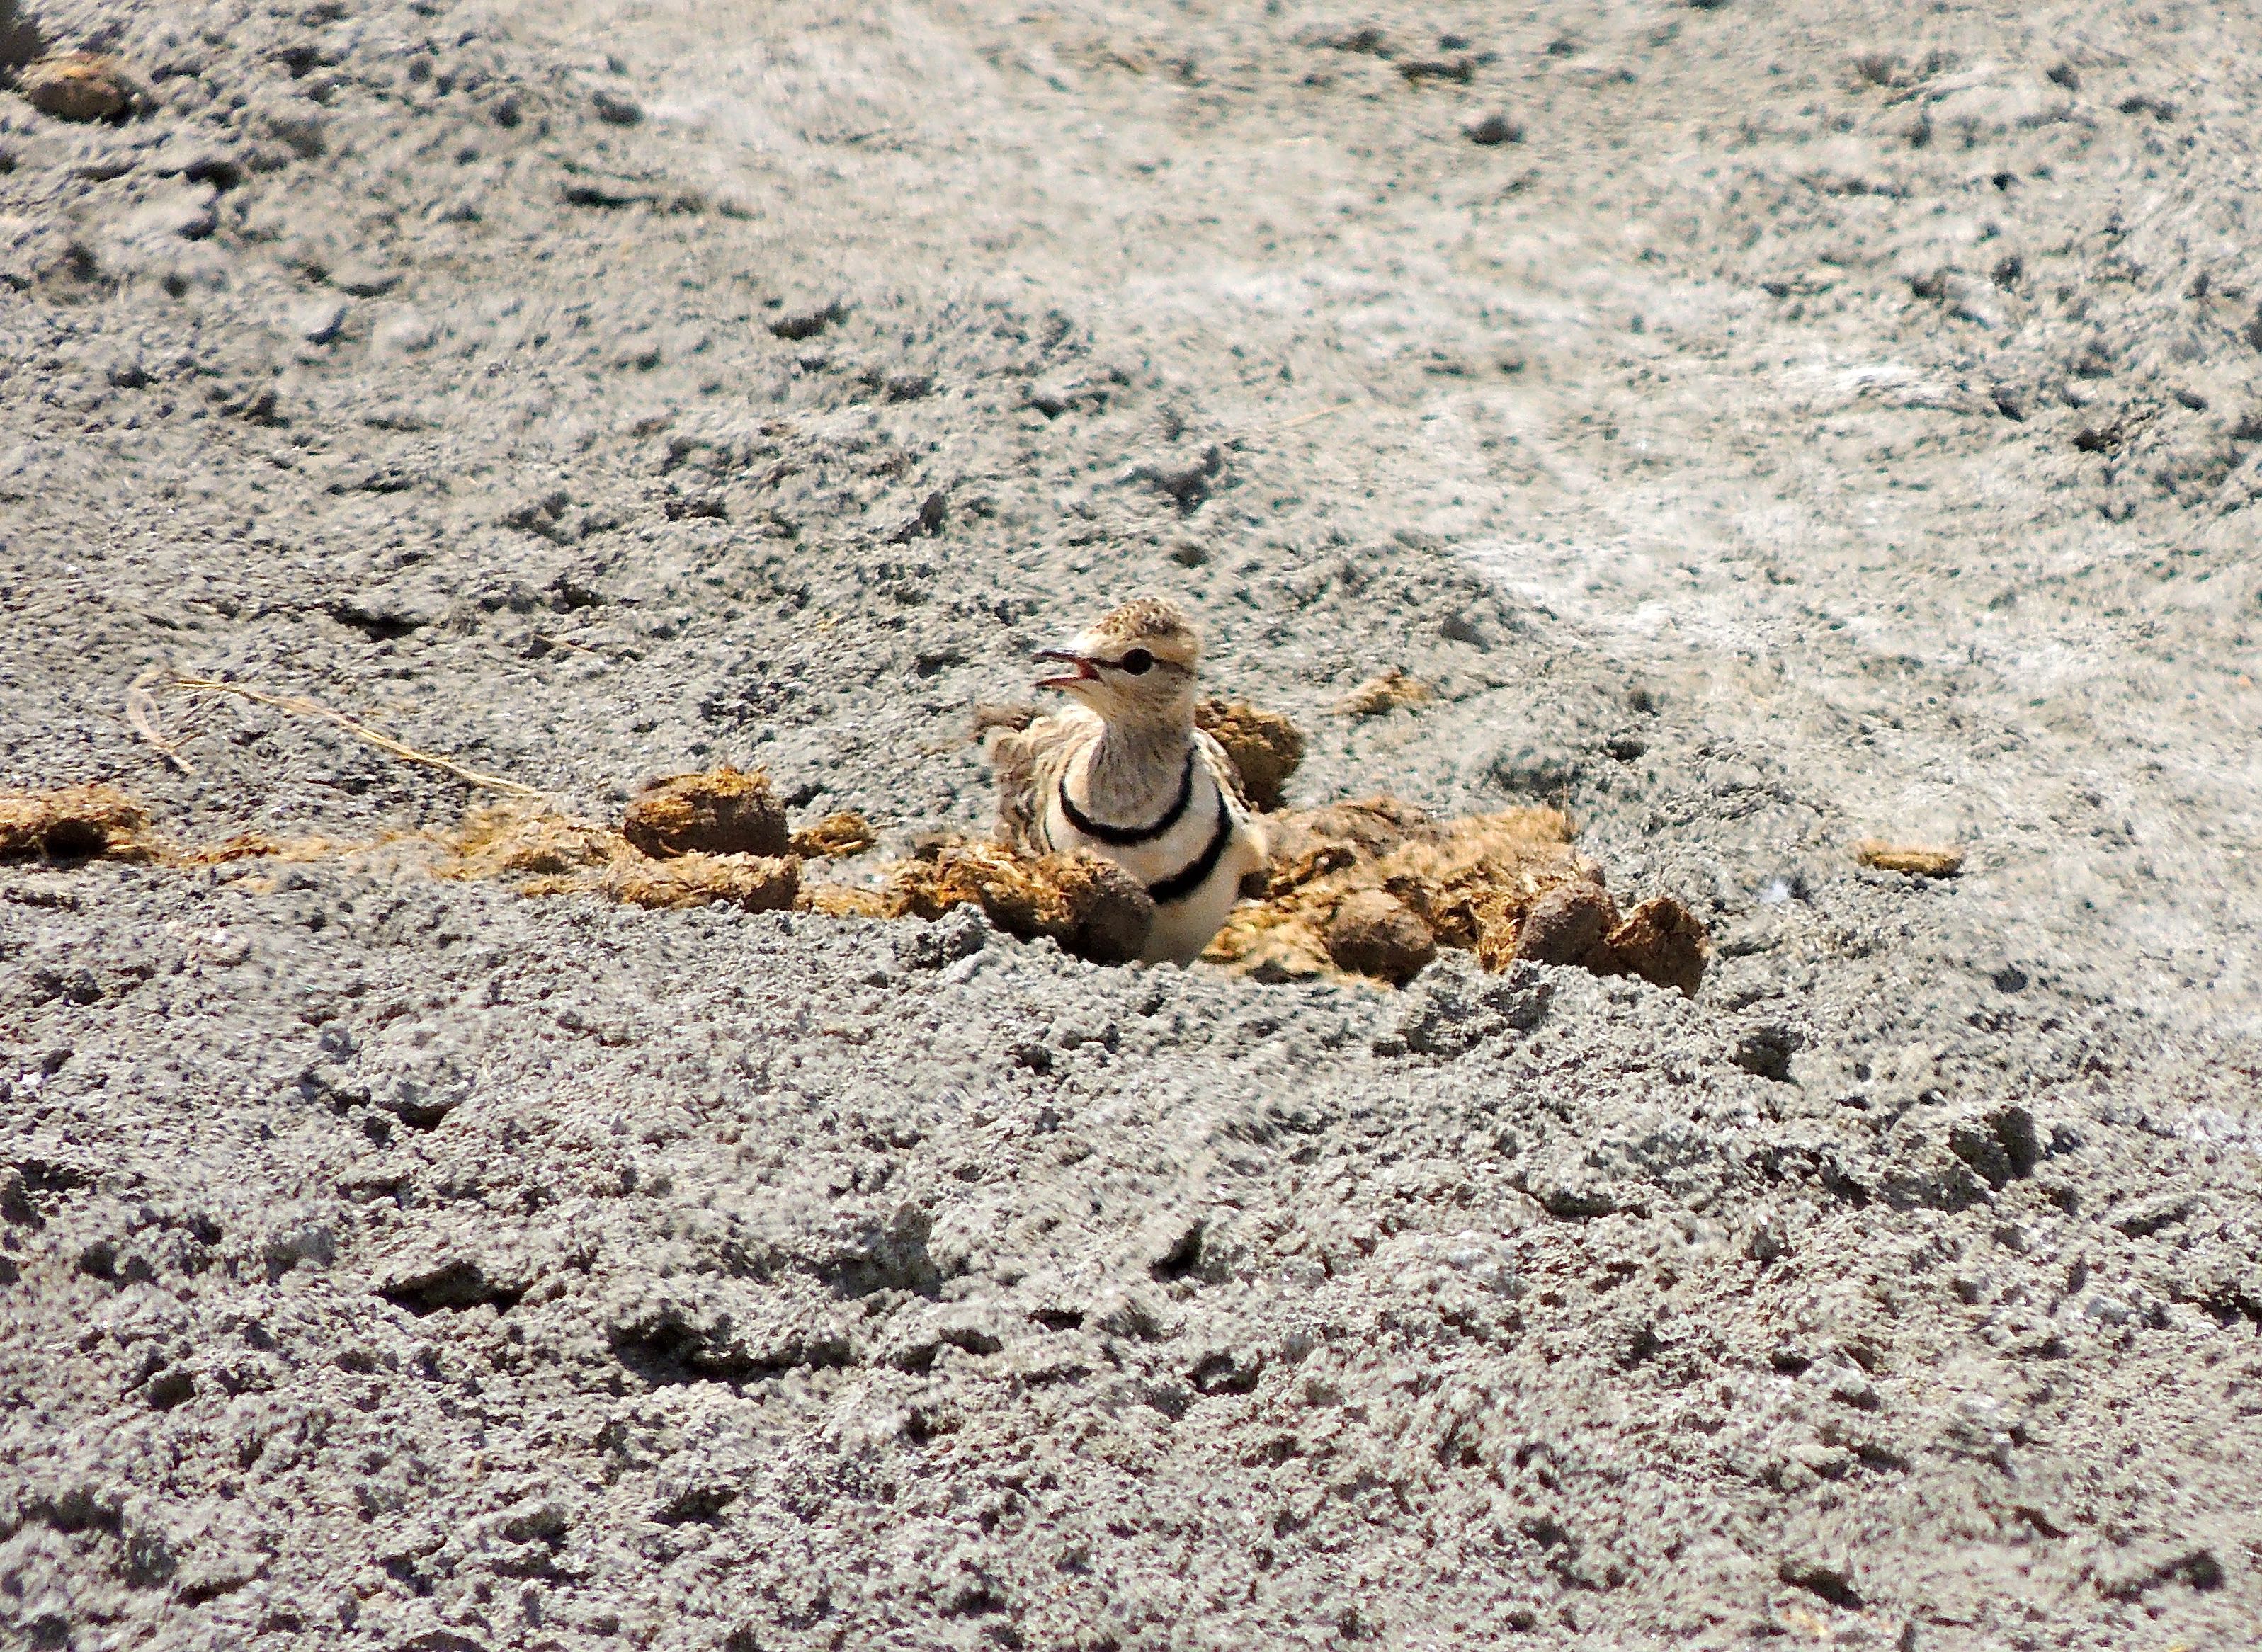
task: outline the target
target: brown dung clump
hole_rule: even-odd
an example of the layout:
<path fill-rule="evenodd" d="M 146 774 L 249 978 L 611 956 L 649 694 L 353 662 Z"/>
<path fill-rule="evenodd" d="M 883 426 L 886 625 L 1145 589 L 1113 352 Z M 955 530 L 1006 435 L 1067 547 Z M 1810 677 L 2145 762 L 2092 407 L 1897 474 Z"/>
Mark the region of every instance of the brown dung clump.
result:
<path fill-rule="evenodd" d="M 1950 845 L 1898 844 L 1878 840 L 1865 840 L 1854 844 L 1853 854 L 1861 865 L 1877 870 L 1934 878 L 1950 878 L 1959 875 L 1964 866 L 1965 851 L 1960 847 Z"/>
<path fill-rule="evenodd" d="M 865 817 L 852 812 L 839 812 L 827 815 L 814 824 L 791 833 L 789 852 L 805 858 L 850 858 L 876 845 L 877 835 Z"/>
<path fill-rule="evenodd" d="M 141 93 L 138 85 L 118 60 L 105 54 L 79 51 L 50 56 L 24 68 L 18 77 L 18 90 L 39 111 L 58 119 L 78 122 L 115 119 L 133 111 Z"/>
<path fill-rule="evenodd" d="M 695 851 L 665 860 L 624 860 L 609 864 L 594 880 L 561 880 L 565 891 L 600 893 L 622 902 L 652 909 L 685 909 L 716 903 L 734 904 L 749 911 L 788 910 L 796 906 L 801 861 L 794 857 L 766 857 L 743 854 L 710 855 Z M 522 891 L 529 894 L 550 893 L 539 879 Z"/>
<path fill-rule="evenodd" d="M 1401 985 L 1435 958 L 1437 938 L 1429 924 L 1391 893 L 1380 888 L 1365 888 L 1352 892 L 1337 906 L 1327 927 L 1325 940 L 1330 959 L 1340 969 Z"/>
<path fill-rule="evenodd" d="M 1154 904 L 1138 882 L 1114 864 L 1082 852 L 1029 858 L 993 843 L 944 837 L 922 846 L 918 857 L 892 867 L 882 891 L 854 892 L 856 899 L 822 894 L 810 902 L 816 909 L 933 920 L 955 905 L 976 904 L 998 929 L 1025 939 L 1048 936 L 1070 952 L 1099 963 L 1125 963 L 1140 956 L 1153 920 Z"/>
<path fill-rule="evenodd" d="M 880 888 L 802 881 L 803 856 L 854 856 L 873 844 L 871 827 L 859 816 L 836 814 L 790 837 L 764 777 L 729 769 L 670 777 L 638 796 L 619 830 L 563 816 L 539 801 L 517 800 L 470 811 L 455 832 L 396 835 L 364 845 L 243 835 L 196 850 L 161 849 L 146 839 L 147 812 L 118 789 L 98 785 L 0 795 L 0 856 L 129 856 L 189 867 L 256 858 L 314 859 L 382 849 L 407 851 L 441 878 L 513 880 L 522 895 L 586 894 L 657 909 L 726 902 L 746 909 L 934 921 L 955 905 L 976 905 L 998 929 L 1027 940 L 1042 937 L 1092 962 L 1127 963 L 1142 953 L 1155 913 L 1146 890 L 1114 863 L 1082 852 L 1030 858 L 997 844 L 941 837 L 890 868 Z M 1677 901 L 1659 896 L 1621 916 L 1593 862 L 1573 848 L 1574 826 L 1560 810 L 1536 807 L 1441 822 L 1396 799 L 1380 797 L 1271 817 L 1271 857 L 1205 954 L 1211 962 L 1263 979 L 1356 978 L 1403 985 L 1445 946 L 1473 951 L 1488 971 L 1524 960 L 1632 974 L 1694 995 L 1710 955 L 1704 929 Z M 695 846 L 753 841 L 794 851 L 766 854 Z"/>
<path fill-rule="evenodd" d="M 1440 822 L 1398 799 L 1378 798 L 1310 811 L 1291 811 L 1271 822 L 1274 853 L 1259 902 L 1237 908 L 1205 956 L 1239 972 L 1271 979 L 1304 979 L 1351 973 L 1401 983 L 1426 963 L 1423 933 L 1436 945 L 1474 951 L 1486 969 L 1501 971 L 1517 959 L 1588 966 L 1600 974 L 1632 973 L 1694 994 L 1710 948 L 1700 924 L 1675 901 L 1660 896 L 1622 919 L 1603 883 L 1599 866 L 1572 848 L 1574 828 L 1560 811 L 1536 807 Z"/>
<path fill-rule="evenodd" d="M 1201 701 L 1196 710 L 1196 724 L 1218 742 L 1241 774 L 1246 796 L 1253 808 L 1269 813 L 1280 808 L 1286 782 L 1301 763 L 1306 751 L 1305 736 L 1287 717 L 1240 702 L 1228 702 L 1214 698 Z"/>
<path fill-rule="evenodd" d="M 0 793 L 0 858 L 37 856 L 57 859 L 102 858 L 142 859 L 154 852 L 142 836 L 149 822 L 146 809 L 122 792 L 106 784 L 94 783 L 40 791 Z"/>
<path fill-rule="evenodd" d="M 793 857 L 691 851 L 661 858 L 648 857 L 622 831 L 570 819 L 522 804 L 503 804 L 472 810 L 458 830 L 443 840 L 450 853 L 434 870 L 441 876 L 466 879 L 523 878 L 518 892 L 529 896 L 587 893 L 646 908 L 680 909 L 724 901 L 758 912 L 793 908 L 799 894 L 800 861 Z"/>
<path fill-rule="evenodd" d="M 767 776 L 760 772 L 745 772 L 727 765 L 711 771 L 668 776 L 647 784 L 627 808 L 621 830 L 629 842 L 646 855 L 662 859 L 691 853 L 780 857 L 791 851 L 784 808 L 772 794 Z"/>
<path fill-rule="evenodd" d="M 1605 938 L 1610 966 L 1596 973 L 1636 974 L 1660 986 L 1671 987 L 1694 997 L 1710 955 L 1709 937 L 1699 922 L 1678 901 L 1660 895 L 1638 906 Z"/>
<path fill-rule="evenodd" d="M 1427 701 L 1431 696 L 1430 686 L 1394 666 L 1355 686 L 1336 701 L 1333 711 L 1340 716 L 1370 716 L 1396 707 L 1409 707 Z"/>

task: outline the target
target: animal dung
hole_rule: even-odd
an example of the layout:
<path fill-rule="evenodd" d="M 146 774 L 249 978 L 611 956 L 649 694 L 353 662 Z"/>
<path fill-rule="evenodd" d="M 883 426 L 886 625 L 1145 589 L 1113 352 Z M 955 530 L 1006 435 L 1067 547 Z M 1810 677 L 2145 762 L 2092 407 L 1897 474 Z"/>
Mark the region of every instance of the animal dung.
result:
<path fill-rule="evenodd" d="M 149 822 L 146 809 L 126 794 L 108 784 L 93 783 L 47 790 L 0 793 L 0 858 L 31 857 L 65 859 L 94 858 L 144 858 L 150 853 L 142 835 Z"/>
<path fill-rule="evenodd" d="M 1325 938 L 1330 960 L 1340 969 L 1401 985 L 1421 971 L 1437 954 L 1437 937 L 1428 924 L 1395 896 L 1380 887 L 1356 890 L 1338 905 L 1329 923 Z"/>
<path fill-rule="evenodd" d="M 892 868 L 884 889 L 866 911 L 882 917 L 911 916 L 933 920 L 955 905 L 977 904 L 996 927 L 1021 938 L 1050 937 L 1064 950 L 1099 963 L 1125 963 L 1140 956 L 1154 919 L 1154 902 L 1135 879 L 1113 863 L 1083 852 L 1029 858 L 996 844 L 946 837 L 923 845 L 919 855 Z"/>
<path fill-rule="evenodd" d="M 863 815 L 851 812 L 837 812 L 792 833 L 789 844 L 791 854 L 807 858 L 850 858 L 865 851 L 877 844 L 877 835 Z"/>
<path fill-rule="evenodd" d="M 711 904 L 731 904 L 754 912 L 793 908 L 800 894 L 800 860 L 793 856 L 688 849 L 664 856 L 649 856 L 623 831 L 568 818 L 536 806 L 513 802 L 472 810 L 455 833 L 443 837 L 445 857 L 432 867 L 438 876 L 463 879 L 520 879 L 518 891 L 529 896 L 587 893 L 649 909 L 682 909 Z M 714 779 L 731 798 L 752 795 L 743 783 L 761 779 L 726 768 L 706 776 L 672 776 L 671 783 Z M 671 796 L 697 795 L 696 788 L 682 785 Z"/>
<path fill-rule="evenodd" d="M 132 111 L 140 98 L 140 88 L 117 59 L 102 54 L 76 51 L 47 57 L 24 68 L 18 76 L 17 89 L 39 111 L 57 119 L 76 122 L 116 119 Z"/>
<path fill-rule="evenodd" d="M 609 863 L 594 880 L 566 880 L 570 891 L 599 893 L 625 903 L 650 909 L 685 909 L 713 904 L 731 904 L 749 911 L 788 910 L 795 907 L 800 888 L 800 860 L 794 857 L 767 857 L 747 854 L 712 855 L 694 851 L 664 860 L 620 860 Z M 524 893 L 547 893 L 544 888 L 530 887 Z"/>
<path fill-rule="evenodd" d="M 147 837 L 148 813 L 127 794 L 104 784 L 0 794 L 0 857 L 126 857 L 193 867 L 261 858 L 302 860 L 384 852 L 445 879 L 508 880 L 527 897 L 581 894 L 655 909 L 728 904 L 750 911 L 798 910 L 828 916 L 934 921 L 956 906 L 976 906 L 997 929 L 1024 939 L 1049 938 L 1068 952 L 1097 963 L 1122 964 L 1142 956 L 1156 912 L 1147 890 L 1114 863 L 1083 852 L 1031 857 L 990 841 L 938 835 L 868 885 L 803 880 L 805 863 L 860 855 L 876 841 L 868 821 L 843 812 L 792 833 L 764 775 L 726 767 L 658 780 L 632 801 L 619 828 L 569 817 L 542 799 L 514 799 L 470 810 L 453 831 L 401 833 L 362 844 L 243 835 L 204 848 L 161 848 Z M 1502 972 L 1519 959 L 1636 976 L 1694 995 L 1711 954 L 1704 928 L 1679 901 L 1660 895 L 1621 914 L 1596 863 L 1575 850 L 1569 817 L 1544 806 L 1443 821 L 1387 795 L 1270 817 L 1271 857 L 1203 957 L 1233 972 L 1264 980 L 1353 980 L 1403 986 L 1445 947 L 1473 952 L 1485 969 Z M 1261 714 L 1239 726 L 1277 733 L 1287 722 Z"/>
<path fill-rule="evenodd" d="M 1280 808 L 1286 782 L 1300 765 L 1307 751 L 1305 736 L 1287 717 L 1246 704 L 1212 698 L 1202 700 L 1196 708 L 1196 724 L 1217 741 L 1238 769 L 1250 807 L 1268 814 Z"/>
<path fill-rule="evenodd" d="M 1401 983 L 1415 972 L 1423 930 L 1439 945 L 1475 952 L 1486 969 L 1502 972 L 1517 959 L 1583 966 L 1601 974 L 1632 974 L 1694 995 L 1710 955 L 1702 925 L 1677 901 L 1660 896 L 1622 916 L 1603 883 L 1601 867 L 1572 847 L 1575 828 L 1563 813 L 1543 806 L 1440 822 L 1399 799 L 1379 797 L 1314 810 L 1284 812 L 1270 823 L 1274 851 L 1258 901 L 1237 908 L 1205 956 L 1234 970 L 1267 979 L 1327 978 L 1350 974 Z"/>
<path fill-rule="evenodd" d="M 629 804 L 620 830 L 630 844 L 646 855 L 664 858 L 688 854 L 783 856 L 792 850 L 784 808 L 772 793 L 767 775 L 760 772 L 746 772 L 727 765 L 714 770 L 667 776 L 648 783 Z"/>
<path fill-rule="evenodd" d="M 1855 844 L 1852 852 L 1859 864 L 1876 870 L 1941 879 L 1959 876 L 1966 861 L 1965 851 L 1959 846 L 1895 844 L 1872 838 Z"/>
<path fill-rule="evenodd" d="M 1357 686 L 1337 700 L 1332 709 L 1336 715 L 1350 717 L 1371 716 L 1396 707 L 1418 706 L 1431 698 L 1431 689 L 1425 684 L 1394 666 Z"/>

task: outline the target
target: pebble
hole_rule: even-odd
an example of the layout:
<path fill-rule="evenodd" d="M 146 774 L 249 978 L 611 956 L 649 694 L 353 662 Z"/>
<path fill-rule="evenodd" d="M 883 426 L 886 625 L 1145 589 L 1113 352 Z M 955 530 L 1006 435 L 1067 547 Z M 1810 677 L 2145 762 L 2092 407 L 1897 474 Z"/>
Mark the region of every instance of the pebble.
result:
<path fill-rule="evenodd" d="M 600 119 L 608 124 L 625 127 L 638 126 L 645 118 L 645 111 L 635 100 L 609 88 L 600 88 L 592 98 L 593 107 Z"/>
<path fill-rule="evenodd" d="M 290 333 L 311 344 L 326 344 L 334 341 L 342 329 L 350 307 L 343 299 L 318 298 L 308 298 L 292 306 L 287 314 L 285 327 Z"/>

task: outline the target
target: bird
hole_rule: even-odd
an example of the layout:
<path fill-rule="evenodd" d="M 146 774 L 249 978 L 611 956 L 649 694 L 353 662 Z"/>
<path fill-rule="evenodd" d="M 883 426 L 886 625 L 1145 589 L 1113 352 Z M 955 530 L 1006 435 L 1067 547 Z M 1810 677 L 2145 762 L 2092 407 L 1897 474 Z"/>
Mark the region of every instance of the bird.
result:
<path fill-rule="evenodd" d="M 997 783 L 998 837 L 1009 848 L 1037 855 L 1084 851 L 1115 863 L 1142 886 L 1156 908 L 1142 961 L 1190 963 L 1205 949 L 1231 912 L 1243 877 L 1266 864 L 1266 844 L 1231 758 L 1195 721 L 1201 638 L 1184 611 L 1164 598 L 1142 596 L 1116 607 L 1063 645 L 1037 651 L 1036 659 L 1055 667 L 1035 686 L 1068 693 L 1076 703 L 1020 728 L 992 729 L 988 751 Z"/>

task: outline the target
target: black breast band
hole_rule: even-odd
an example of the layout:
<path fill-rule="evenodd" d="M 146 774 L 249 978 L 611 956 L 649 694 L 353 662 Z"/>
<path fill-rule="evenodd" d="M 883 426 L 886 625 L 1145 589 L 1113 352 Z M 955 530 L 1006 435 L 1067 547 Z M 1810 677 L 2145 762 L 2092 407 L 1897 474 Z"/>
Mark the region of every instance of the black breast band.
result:
<path fill-rule="evenodd" d="M 1147 893 L 1157 906 L 1170 905 L 1190 897 L 1204 886 L 1214 872 L 1231 837 L 1235 821 L 1221 790 L 1218 796 L 1218 817 L 1216 826 L 1200 856 L 1172 876 L 1147 886 Z"/>
<path fill-rule="evenodd" d="M 1093 821 L 1081 812 L 1069 795 L 1064 774 L 1057 787 L 1060 804 L 1068 821 L 1079 833 L 1111 845 L 1129 846 L 1149 842 L 1163 835 L 1178 822 L 1191 802 L 1196 751 L 1189 748 L 1177 798 L 1159 819 L 1147 826 L 1122 827 Z"/>

